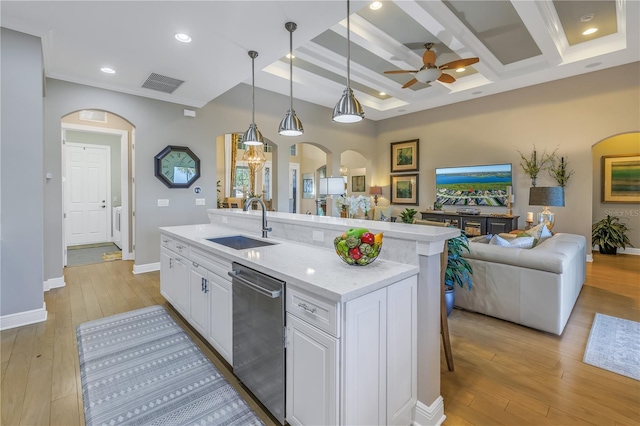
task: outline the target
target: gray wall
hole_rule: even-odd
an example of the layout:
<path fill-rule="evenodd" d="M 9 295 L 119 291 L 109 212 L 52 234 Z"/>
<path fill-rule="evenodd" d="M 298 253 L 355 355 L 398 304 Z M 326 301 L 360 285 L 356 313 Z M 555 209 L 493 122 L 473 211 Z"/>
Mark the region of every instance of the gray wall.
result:
<path fill-rule="evenodd" d="M 43 71 L 41 42 L 39 38 L 1 28 L 1 102 L 0 197 L 0 228 L 1 232 L 0 245 L 1 272 L 0 277 L 0 316 L 43 308 L 43 188 L 45 184 L 43 173 L 43 129 L 42 125 L 43 111 Z"/>
<path fill-rule="evenodd" d="M 135 265 L 143 265 L 159 261 L 159 236 L 158 227 L 208 222 L 206 209 L 216 206 L 216 137 L 226 133 L 246 131 L 251 120 L 251 87 L 241 84 L 197 111 L 197 118 L 183 117 L 183 106 L 47 78 L 47 95 L 45 99 L 45 171 L 53 171 L 54 177 L 43 197 L 48 208 L 45 220 L 45 277 L 58 277 L 62 275 L 62 207 L 60 121 L 65 114 L 82 109 L 97 109 L 112 112 L 131 122 L 135 128 L 136 227 L 135 236 Z M 296 112 L 305 125 L 305 134 L 298 138 L 286 138 L 277 134 L 277 128 L 288 107 L 288 97 L 256 88 L 256 123 L 265 137 L 286 154 L 273 166 L 277 187 L 286 188 L 288 183 L 288 149 L 291 144 L 302 142 L 313 142 L 322 144 L 332 152 L 338 167 L 341 152 L 350 149 L 366 154 L 375 145 L 375 123 L 368 121 L 346 126 L 330 122 L 332 110 L 296 100 Z M 154 176 L 153 157 L 168 145 L 189 146 L 201 161 L 202 175 L 195 185 L 202 187 L 202 192 L 196 196 L 192 189 L 169 189 Z M 170 207 L 156 207 L 159 198 L 170 199 Z M 286 203 L 286 189 L 278 194 L 278 203 Z M 195 198 L 206 198 L 206 206 L 195 206 Z"/>
<path fill-rule="evenodd" d="M 111 199 L 110 203 L 112 207 L 119 206 L 122 204 L 121 192 L 121 148 L 120 144 L 121 138 L 117 135 L 71 130 L 67 130 L 66 137 L 67 142 L 106 146 L 110 146 L 110 179 Z"/>
<path fill-rule="evenodd" d="M 519 151 L 528 155 L 536 147 L 538 152 L 558 150 L 558 154 L 568 157 L 571 169 L 575 171 L 565 189 L 565 207 L 550 208 L 557 214 L 554 232 L 564 232 L 584 235 L 590 241 L 593 202 L 599 203 L 599 193 L 593 193 L 592 176 L 599 171 L 592 169 L 592 146 L 604 139 L 617 134 L 640 131 L 640 62 L 569 78 L 377 122 L 378 153 L 374 165 L 374 180 L 382 185 L 385 198 L 389 196 L 389 142 L 420 138 L 420 202 L 419 211 L 433 205 L 435 198 L 435 167 L 504 163 L 512 163 L 515 200 L 514 213 L 520 216 L 520 227 L 524 226 L 527 211 L 538 212 L 542 207 L 528 205 L 528 193 L 531 181 L 521 168 Z M 537 186 L 558 186 L 546 171 L 538 175 Z M 506 208 L 483 208 L 488 213 L 504 213 Z M 402 209 L 394 207 L 394 216 Z"/>

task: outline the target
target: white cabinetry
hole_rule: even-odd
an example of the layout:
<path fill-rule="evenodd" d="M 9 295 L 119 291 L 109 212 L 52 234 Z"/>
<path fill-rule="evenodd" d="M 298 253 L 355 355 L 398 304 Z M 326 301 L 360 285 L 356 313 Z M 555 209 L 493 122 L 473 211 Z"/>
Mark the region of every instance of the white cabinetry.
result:
<path fill-rule="evenodd" d="M 292 426 L 311 425 L 338 425 L 338 355 L 339 340 L 289 313 L 286 317 L 287 325 L 287 348 L 286 369 L 287 383 L 286 400 L 287 420 Z"/>
<path fill-rule="evenodd" d="M 190 288 L 190 314 L 189 316 L 191 325 L 203 336 L 207 336 L 209 327 L 209 271 L 195 262 L 191 262 L 189 286 Z"/>
<path fill-rule="evenodd" d="M 163 246 L 161 250 L 161 293 L 186 319 L 189 315 L 189 271 L 186 257 Z M 185 247 L 183 244 L 179 247 Z"/>
<path fill-rule="evenodd" d="M 210 307 L 210 321 L 207 339 L 211 344 L 223 357 L 229 364 L 233 365 L 232 358 L 233 347 L 232 316 L 232 290 L 230 281 L 214 273 L 209 273 Z"/>
<path fill-rule="evenodd" d="M 417 323 L 417 277 L 415 276 L 341 304 L 327 301 L 290 287 L 287 290 L 287 420 L 292 425 L 318 424 L 327 425 L 371 425 L 376 424 L 407 425 L 412 423 L 412 412 L 417 400 Z"/>

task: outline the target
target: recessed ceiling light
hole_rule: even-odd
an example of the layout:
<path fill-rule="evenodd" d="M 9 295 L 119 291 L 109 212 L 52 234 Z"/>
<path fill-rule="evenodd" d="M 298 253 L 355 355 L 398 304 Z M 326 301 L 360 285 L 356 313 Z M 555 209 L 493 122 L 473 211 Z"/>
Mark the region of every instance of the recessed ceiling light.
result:
<path fill-rule="evenodd" d="M 105 73 L 109 74 L 113 74 L 117 72 L 113 69 L 108 67 L 102 67 L 100 70 Z"/>
<path fill-rule="evenodd" d="M 586 30 L 582 33 L 582 34 L 586 36 L 594 33 L 598 31 L 598 29 L 596 28 L 590 28 Z"/>
<path fill-rule="evenodd" d="M 287 53 L 286 57 L 287 59 L 294 58 L 295 58 L 295 55 L 290 55 L 292 54 Z"/>
<path fill-rule="evenodd" d="M 585 68 L 594 68 L 599 66 L 602 65 L 602 62 L 594 62 L 596 63 L 592 63 L 585 66 Z"/>
<path fill-rule="evenodd" d="M 179 41 L 179 42 L 188 43 L 192 41 L 191 37 L 186 34 L 182 33 L 179 33 L 175 34 L 175 39 Z"/>
<path fill-rule="evenodd" d="M 382 6 L 382 2 L 378 1 L 371 2 L 370 9 L 375 10 L 379 10 Z"/>
<path fill-rule="evenodd" d="M 588 22 L 590 21 L 594 18 L 594 14 L 593 13 L 589 13 L 580 17 L 580 21 L 583 22 Z"/>
<path fill-rule="evenodd" d="M 379 92 L 380 97 L 381 96 L 385 96 L 387 94 L 384 92 Z"/>
<path fill-rule="evenodd" d="M 456 72 L 460 73 L 465 71 L 466 69 L 463 67 L 456 69 Z"/>
<path fill-rule="evenodd" d="M 472 92 L 472 95 L 477 95 L 482 94 L 482 91 L 476 91 Z"/>
<path fill-rule="evenodd" d="M 399 109 L 398 112 L 406 112 L 406 109 Z"/>

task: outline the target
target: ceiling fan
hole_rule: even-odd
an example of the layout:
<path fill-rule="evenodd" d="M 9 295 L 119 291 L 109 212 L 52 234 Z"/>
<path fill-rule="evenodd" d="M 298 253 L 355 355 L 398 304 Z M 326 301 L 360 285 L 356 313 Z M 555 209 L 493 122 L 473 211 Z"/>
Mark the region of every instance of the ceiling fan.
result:
<path fill-rule="evenodd" d="M 473 64 L 479 62 L 479 58 L 469 58 L 453 61 L 440 66 L 435 66 L 436 58 L 436 53 L 431 50 L 435 43 L 426 43 L 424 46 L 426 50 L 422 57 L 424 65 L 418 70 L 403 70 L 385 71 L 384 74 L 391 74 L 414 73 L 415 77 L 403 85 L 402 88 L 409 87 L 417 82 L 428 83 L 437 80 L 444 83 L 452 83 L 456 81 L 454 77 L 441 71 L 444 70 L 456 69 L 468 66 Z"/>

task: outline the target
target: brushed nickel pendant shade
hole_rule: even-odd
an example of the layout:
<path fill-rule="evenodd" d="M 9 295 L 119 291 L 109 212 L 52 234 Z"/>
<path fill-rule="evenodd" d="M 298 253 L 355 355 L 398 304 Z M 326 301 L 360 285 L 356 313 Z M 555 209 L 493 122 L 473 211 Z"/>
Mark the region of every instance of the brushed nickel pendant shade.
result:
<path fill-rule="evenodd" d="M 255 59 L 258 55 L 258 52 L 253 50 L 248 52 L 248 54 L 252 60 L 252 121 L 248 130 L 244 134 L 243 140 L 244 144 L 251 146 L 252 145 L 264 145 L 264 139 L 261 133 L 258 129 L 255 123 L 255 78 L 254 63 Z"/>
<path fill-rule="evenodd" d="M 293 67 L 292 63 L 293 59 L 292 34 L 297 29 L 297 25 L 293 22 L 288 22 L 284 25 L 290 35 L 290 47 L 289 51 L 290 69 L 290 107 L 279 126 L 279 134 L 285 136 L 298 136 L 303 134 L 304 130 L 301 122 L 297 116 L 293 108 L 293 84 L 292 73 Z"/>
<path fill-rule="evenodd" d="M 335 122 L 346 123 L 352 123 L 360 121 L 364 118 L 364 111 L 358 100 L 356 99 L 350 86 L 350 2 L 347 0 L 347 41 L 348 45 L 347 54 L 347 87 L 345 88 L 342 96 L 334 108 L 332 120 Z"/>

